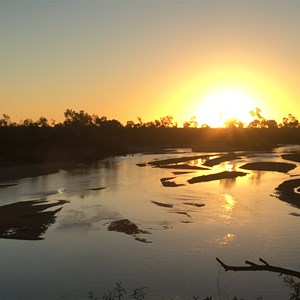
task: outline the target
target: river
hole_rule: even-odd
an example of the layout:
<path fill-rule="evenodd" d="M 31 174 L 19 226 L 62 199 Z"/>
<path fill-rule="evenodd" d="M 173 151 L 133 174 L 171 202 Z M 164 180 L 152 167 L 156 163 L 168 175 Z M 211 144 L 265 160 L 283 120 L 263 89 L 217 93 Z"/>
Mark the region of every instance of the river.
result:
<path fill-rule="evenodd" d="M 165 154 L 138 154 L 106 159 L 89 165 L 78 165 L 71 169 L 48 175 L 22 179 L 15 181 L 16 185 L 0 189 L 0 205 L 23 201 L 41 199 L 53 202 L 60 200 L 68 201 L 56 215 L 56 221 L 38 241 L 0 239 L 1 258 L 0 289 L 0 299 L 87 299 L 90 291 L 97 297 L 102 298 L 103 294 L 113 289 L 118 281 L 129 291 L 146 285 L 146 299 L 191 299 L 196 295 L 201 300 L 209 295 L 215 299 L 231 299 L 235 296 L 246 300 L 261 296 L 265 299 L 279 300 L 288 299 L 290 291 L 277 274 L 265 272 L 225 272 L 216 261 L 215 257 L 230 265 L 243 265 L 246 259 L 257 263 L 260 256 L 271 264 L 299 270 L 300 241 L 299 236 L 299 209 L 278 199 L 275 194 L 275 189 L 282 181 L 300 177 L 300 165 L 287 173 L 264 171 L 247 171 L 247 176 L 190 184 L 186 181 L 192 177 L 231 169 L 238 170 L 242 164 L 260 161 L 283 161 L 280 156 L 287 148 L 281 147 L 270 153 L 257 153 L 213 166 L 210 170 L 190 170 L 186 173 L 172 173 L 182 171 L 143 165 L 149 162 L 162 159 L 200 155 L 208 153 L 192 153 L 187 149 L 178 149 L 174 152 Z M 140 229 L 140 233 L 133 235 L 108 230 L 110 223 L 127 218 Z M 177 183 L 174 187 L 162 185 L 161 178 Z M 188 162 L 194 166 L 200 166 L 204 160 L 199 159 Z M 208 157 L 212 158 L 217 155 L 211 152 Z"/>

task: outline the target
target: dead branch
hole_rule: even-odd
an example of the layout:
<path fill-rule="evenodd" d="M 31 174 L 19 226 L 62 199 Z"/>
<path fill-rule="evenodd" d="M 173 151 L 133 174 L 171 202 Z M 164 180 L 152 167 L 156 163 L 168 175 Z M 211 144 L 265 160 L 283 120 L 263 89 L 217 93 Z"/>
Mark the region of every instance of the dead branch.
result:
<path fill-rule="evenodd" d="M 259 261 L 263 263 L 261 264 L 257 264 L 249 261 L 245 261 L 245 264 L 249 265 L 247 266 L 231 266 L 227 265 L 224 263 L 218 258 L 215 259 L 218 261 L 225 271 L 266 271 L 278 273 L 281 275 L 286 275 L 294 277 L 300 278 L 300 272 L 275 266 L 269 264 L 264 260 L 261 258 L 259 258 Z"/>

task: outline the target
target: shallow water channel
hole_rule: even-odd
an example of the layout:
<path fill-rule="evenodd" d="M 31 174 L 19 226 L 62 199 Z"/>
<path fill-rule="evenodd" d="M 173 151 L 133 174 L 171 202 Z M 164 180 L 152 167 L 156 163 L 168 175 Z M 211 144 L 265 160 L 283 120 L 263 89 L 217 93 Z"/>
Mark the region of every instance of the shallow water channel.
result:
<path fill-rule="evenodd" d="M 201 166 L 206 160 L 220 157 L 220 153 L 192 153 L 185 148 L 166 154 L 142 154 L 108 159 L 89 165 L 78 165 L 73 168 L 49 175 L 23 179 L 15 181 L 16 185 L 0 188 L 0 205 L 29 200 L 68 201 L 56 215 L 56 221 L 38 241 L 8 239 L 0 239 L 1 259 L 0 286 L 0 299 L 87 299 L 90 291 L 99 298 L 114 288 L 116 282 L 120 282 L 129 292 L 134 288 L 147 286 L 146 299 L 192 299 L 194 295 L 204 298 L 211 295 L 214 299 L 231 299 L 236 296 L 246 300 L 261 296 L 265 299 L 279 300 L 288 299 L 290 291 L 277 274 L 265 272 L 225 272 L 216 261 L 216 256 L 229 265 L 244 265 L 245 260 L 258 262 L 259 257 L 274 265 L 299 270 L 300 239 L 299 235 L 300 209 L 278 199 L 275 188 L 285 180 L 300 179 L 300 164 L 282 159 L 281 154 L 289 149 L 282 147 L 271 153 L 241 153 L 237 158 L 214 165 L 207 170 L 160 168 L 146 163 L 163 159 L 207 155 L 206 159 L 194 159 L 184 163 L 190 166 Z M 297 167 L 288 172 L 241 170 L 240 166 L 248 163 L 262 161 L 295 163 Z M 193 177 L 226 171 L 245 171 L 245 176 L 191 184 L 187 181 Z M 129 234 L 120 231 L 108 230 L 112 222 L 126 219 L 134 223 L 140 232 Z M 166 181 L 176 184 L 164 185 Z"/>

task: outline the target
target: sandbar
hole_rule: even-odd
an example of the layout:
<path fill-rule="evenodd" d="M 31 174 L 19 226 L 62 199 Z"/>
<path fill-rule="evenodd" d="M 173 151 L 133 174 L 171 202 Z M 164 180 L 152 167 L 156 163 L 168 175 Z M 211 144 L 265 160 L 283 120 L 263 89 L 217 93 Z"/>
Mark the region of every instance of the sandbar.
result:
<path fill-rule="evenodd" d="M 130 219 L 122 219 L 120 220 L 114 221 L 110 223 L 107 229 L 109 231 L 114 231 L 124 233 L 128 235 L 131 235 L 135 237 L 135 240 L 146 243 L 151 243 L 151 241 L 146 240 L 146 239 L 138 237 L 136 237 L 136 235 L 141 234 L 151 234 L 150 232 L 143 230 L 139 229 L 137 225 L 129 220 Z"/>
<path fill-rule="evenodd" d="M 280 162 L 254 162 L 252 163 L 248 163 L 240 167 L 242 169 L 252 170 L 263 171 L 275 171 L 277 172 L 286 173 L 295 168 L 297 167 L 295 166 L 297 165 L 288 163 Z"/>
<path fill-rule="evenodd" d="M 172 169 L 189 170 L 210 170 L 209 168 L 197 166 L 194 166 L 186 164 L 172 164 L 168 165 L 161 165 L 155 166 L 159 168 Z"/>
<path fill-rule="evenodd" d="M 299 208 L 300 208 L 300 196 L 299 192 L 296 192 L 300 186 L 300 179 L 296 179 L 292 180 L 289 180 L 285 181 L 278 186 L 275 190 L 277 191 L 277 195 L 276 196 L 281 200 L 288 203 L 293 206 Z"/>
<path fill-rule="evenodd" d="M 284 159 L 296 162 L 300 162 L 300 154 L 295 153 L 291 153 L 289 154 L 285 154 L 281 155 L 282 159 Z"/>
<path fill-rule="evenodd" d="M 175 205 L 171 204 L 163 203 L 155 201 L 151 201 L 152 203 L 159 206 L 169 208 L 171 208 Z"/>
<path fill-rule="evenodd" d="M 227 155 L 222 155 L 219 157 L 211 159 L 209 159 L 203 164 L 206 166 L 212 167 L 219 164 L 223 162 L 229 161 L 237 159 L 240 159 L 241 157 L 235 154 L 225 154 Z"/>
<path fill-rule="evenodd" d="M 149 165 L 156 166 L 160 167 L 164 165 L 176 164 L 190 161 L 195 160 L 208 158 L 208 156 L 206 155 L 200 155 L 196 156 L 191 156 L 176 158 L 172 158 L 168 159 L 158 160 L 150 162 L 148 162 Z"/>
<path fill-rule="evenodd" d="M 64 200 L 59 200 L 54 203 L 50 203 L 46 201 L 42 200 L 35 200 L 33 201 L 22 201 L 6 205 L 0 206 L 0 238 L 10 239 L 31 240 L 39 240 L 44 239 L 40 236 L 45 233 L 49 226 L 55 222 L 56 216 L 55 218 L 56 213 L 60 211 L 62 207 L 52 211 L 43 211 L 52 207 L 60 206 L 68 202 Z"/>
<path fill-rule="evenodd" d="M 183 204 L 197 207 L 204 207 L 205 205 L 206 204 L 199 203 L 185 202 Z"/>
<path fill-rule="evenodd" d="M 203 182 L 207 182 L 216 180 L 227 179 L 233 179 L 240 176 L 244 176 L 248 174 L 247 173 L 235 171 L 230 171 L 232 172 L 227 171 L 223 171 L 223 172 L 213 174 L 205 175 L 194 177 L 188 180 L 189 183 L 191 184 Z"/>
<path fill-rule="evenodd" d="M 184 186 L 184 184 L 177 184 L 177 183 L 173 181 L 169 181 L 171 180 L 175 178 L 176 177 L 171 177 L 169 178 L 161 178 L 160 180 L 163 186 L 166 187 L 175 187 Z"/>

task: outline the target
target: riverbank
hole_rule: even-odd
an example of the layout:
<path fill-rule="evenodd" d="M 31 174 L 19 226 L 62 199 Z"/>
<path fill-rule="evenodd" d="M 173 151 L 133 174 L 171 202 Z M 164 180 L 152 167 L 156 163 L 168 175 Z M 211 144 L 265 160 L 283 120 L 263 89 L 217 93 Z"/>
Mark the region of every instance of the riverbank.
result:
<path fill-rule="evenodd" d="M 65 162 L 62 162 L 58 163 L 36 164 L 28 164 L 8 165 L 4 165 L 0 166 L 0 181 L 2 182 L 6 182 L 24 178 L 45 175 L 58 172 L 59 170 L 64 169 L 70 168 L 72 165 L 72 163 Z"/>

